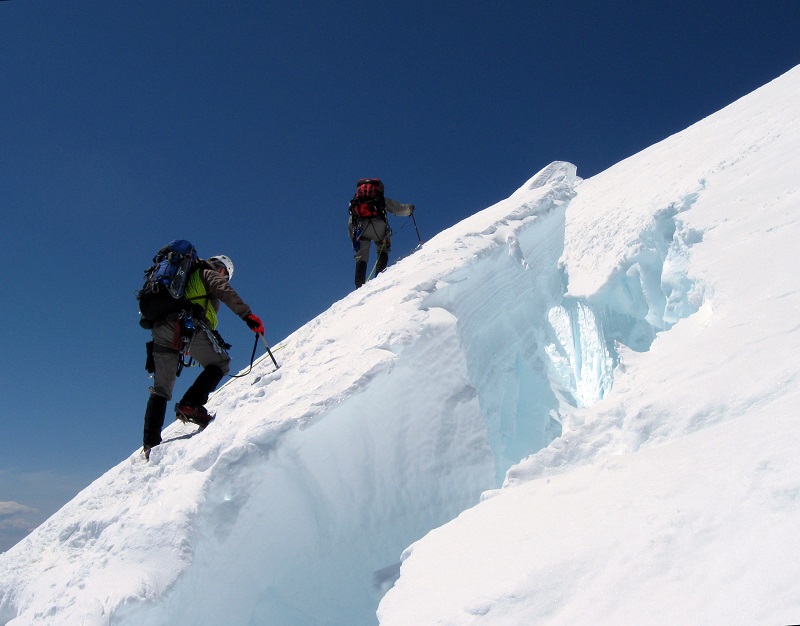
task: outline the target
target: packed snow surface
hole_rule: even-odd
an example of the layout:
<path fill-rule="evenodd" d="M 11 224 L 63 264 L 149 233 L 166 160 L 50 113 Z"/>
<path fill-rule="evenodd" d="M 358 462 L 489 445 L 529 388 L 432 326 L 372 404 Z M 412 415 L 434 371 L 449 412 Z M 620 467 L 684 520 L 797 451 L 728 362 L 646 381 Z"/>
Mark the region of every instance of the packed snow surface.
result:
<path fill-rule="evenodd" d="M 800 281 L 797 270 L 800 235 L 800 67 L 734 104 L 586 181 L 571 163 L 553 162 L 508 198 L 450 228 L 275 346 L 280 369 L 264 358 L 249 376 L 230 381 L 213 396 L 209 408 L 220 417 L 201 434 L 179 422 L 169 426 L 147 464 L 139 451 L 101 477 L 18 545 L 0 556 L 0 624 L 115 626 L 434 624 L 784 624 L 800 622 L 800 429 L 794 424 L 800 402 Z"/>

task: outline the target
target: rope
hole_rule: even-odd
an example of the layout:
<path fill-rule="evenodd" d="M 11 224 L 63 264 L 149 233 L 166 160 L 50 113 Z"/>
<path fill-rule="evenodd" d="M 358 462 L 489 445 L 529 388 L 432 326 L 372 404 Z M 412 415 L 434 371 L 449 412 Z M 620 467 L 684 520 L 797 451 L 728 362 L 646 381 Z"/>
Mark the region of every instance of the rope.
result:
<path fill-rule="evenodd" d="M 382 240 L 379 248 L 377 253 L 377 257 L 372 269 L 367 277 L 365 282 L 369 282 L 372 278 L 375 271 L 380 260 L 380 257 L 385 247 L 385 240 Z"/>

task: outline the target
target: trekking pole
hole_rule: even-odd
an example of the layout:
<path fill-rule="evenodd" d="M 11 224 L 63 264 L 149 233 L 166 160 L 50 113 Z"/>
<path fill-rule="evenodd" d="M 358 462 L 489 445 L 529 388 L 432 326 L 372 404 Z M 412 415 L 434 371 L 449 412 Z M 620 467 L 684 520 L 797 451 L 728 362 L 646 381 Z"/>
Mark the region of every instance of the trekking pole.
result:
<path fill-rule="evenodd" d="M 263 334 L 259 333 L 258 335 L 265 347 L 267 352 L 272 360 L 276 368 L 276 370 L 280 368 L 280 366 L 277 362 L 268 344 L 267 343 Z"/>
<path fill-rule="evenodd" d="M 421 238 L 413 212 L 412 211 L 411 216 L 412 220 L 414 224 L 419 243 L 419 246 L 421 246 L 423 242 L 422 242 Z"/>

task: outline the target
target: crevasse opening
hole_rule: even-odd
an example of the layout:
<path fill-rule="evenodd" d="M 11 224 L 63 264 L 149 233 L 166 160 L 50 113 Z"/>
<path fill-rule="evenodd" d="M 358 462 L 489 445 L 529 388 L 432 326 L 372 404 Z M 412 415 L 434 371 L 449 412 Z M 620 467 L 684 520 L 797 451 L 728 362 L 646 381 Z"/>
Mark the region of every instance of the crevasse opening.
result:
<path fill-rule="evenodd" d="M 510 467 L 547 446 L 561 434 L 564 414 L 574 409 L 588 407 L 612 392 L 620 345 L 639 352 L 648 351 L 656 335 L 699 310 L 704 298 L 704 287 L 689 273 L 689 249 L 702 240 L 702 233 L 687 227 L 678 216 L 695 202 L 698 194 L 691 194 L 655 215 L 649 228 L 640 234 L 639 244 L 606 284 L 588 298 L 568 295 L 568 274 L 560 264 L 564 243 L 564 224 L 569 198 L 507 238 L 505 250 L 470 266 L 468 280 L 453 276 L 447 289 L 432 295 L 429 304 L 443 306 L 457 318 L 461 342 L 486 424 L 499 485 Z"/>

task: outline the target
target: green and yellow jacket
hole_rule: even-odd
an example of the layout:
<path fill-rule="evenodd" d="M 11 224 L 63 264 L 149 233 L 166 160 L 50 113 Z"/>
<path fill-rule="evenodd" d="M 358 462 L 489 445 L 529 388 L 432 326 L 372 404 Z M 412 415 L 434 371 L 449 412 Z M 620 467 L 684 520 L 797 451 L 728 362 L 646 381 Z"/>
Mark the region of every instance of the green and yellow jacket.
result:
<path fill-rule="evenodd" d="M 193 305 L 193 315 L 198 318 L 202 317 L 211 329 L 217 329 L 217 314 L 221 300 L 238 316 L 243 319 L 252 312 L 250 308 L 230 285 L 228 279 L 204 263 L 201 267 L 193 271 L 190 275 L 185 288 L 185 296 Z"/>

